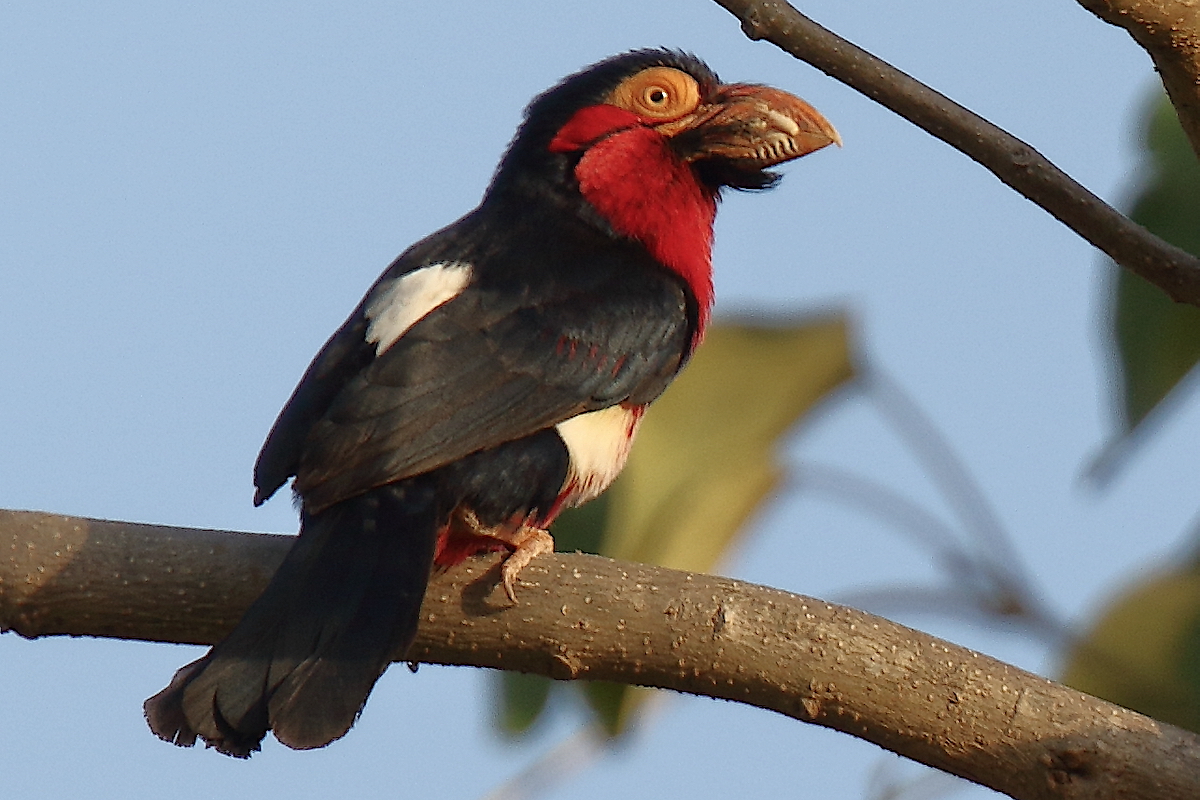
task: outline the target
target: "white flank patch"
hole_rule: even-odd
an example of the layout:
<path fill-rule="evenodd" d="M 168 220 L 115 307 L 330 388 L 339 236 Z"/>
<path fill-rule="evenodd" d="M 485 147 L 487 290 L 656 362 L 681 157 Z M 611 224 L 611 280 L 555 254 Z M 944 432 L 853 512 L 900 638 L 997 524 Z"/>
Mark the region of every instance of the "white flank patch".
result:
<path fill-rule="evenodd" d="M 614 405 L 598 411 L 582 414 L 557 424 L 556 429 L 566 445 L 570 461 L 563 501 L 564 506 L 576 506 L 594 499 L 608 487 L 624 467 L 641 415 L 638 411 Z"/>
<path fill-rule="evenodd" d="M 377 345 L 377 355 L 382 354 L 414 325 L 436 308 L 460 294 L 471 280 L 471 265 L 460 262 L 441 262 L 422 267 L 377 287 L 365 310 L 365 314 L 369 324 L 366 334 L 366 340 Z"/>

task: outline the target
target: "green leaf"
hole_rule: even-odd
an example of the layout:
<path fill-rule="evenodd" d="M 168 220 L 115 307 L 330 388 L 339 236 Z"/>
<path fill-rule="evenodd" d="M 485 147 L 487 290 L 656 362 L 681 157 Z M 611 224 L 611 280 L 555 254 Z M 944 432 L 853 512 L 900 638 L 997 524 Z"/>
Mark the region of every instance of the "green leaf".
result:
<path fill-rule="evenodd" d="M 1115 289 L 1112 334 L 1116 345 L 1121 374 L 1120 384 L 1123 436 L 1136 429 L 1200 359 L 1200 308 L 1171 301 L 1160 289 L 1126 270 L 1120 270 Z M 1130 216 L 1164 239 L 1192 253 L 1200 255 L 1200 166 L 1169 102 L 1163 96 L 1151 109 L 1144 136 L 1150 178 L 1134 203 Z"/>
<path fill-rule="evenodd" d="M 558 550 L 580 549 L 617 558 L 700 572 L 711 572 L 749 518 L 778 485 L 782 471 L 777 458 L 778 441 L 805 413 L 854 375 L 848 322 L 842 315 L 814 318 L 714 324 L 686 370 L 645 414 L 626 469 L 603 497 L 584 507 L 563 514 L 553 527 Z M 649 690 L 608 683 L 586 684 L 583 693 L 598 722 L 613 737 L 624 731 Z M 537 718 L 537 711 L 520 705 L 522 700 L 506 693 L 506 716 Z"/>
<path fill-rule="evenodd" d="M 580 683 L 579 687 L 598 724 L 610 738 L 616 738 L 627 730 L 637 711 L 642 705 L 656 690 L 648 688 L 603 681 L 586 681 Z"/>
<path fill-rule="evenodd" d="M 1195 566 L 1181 571 L 1158 575 L 1135 586 L 1115 601 L 1085 638 L 1072 647 L 1062 681 L 1078 689 L 1144 713 L 1157 719 L 1200 732 L 1200 571 Z"/>
<path fill-rule="evenodd" d="M 499 707 L 498 725 L 505 734 L 518 735 L 527 731 L 533 726 L 547 705 L 551 689 L 551 682 L 542 676 L 511 672 L 499 672 Z"/>

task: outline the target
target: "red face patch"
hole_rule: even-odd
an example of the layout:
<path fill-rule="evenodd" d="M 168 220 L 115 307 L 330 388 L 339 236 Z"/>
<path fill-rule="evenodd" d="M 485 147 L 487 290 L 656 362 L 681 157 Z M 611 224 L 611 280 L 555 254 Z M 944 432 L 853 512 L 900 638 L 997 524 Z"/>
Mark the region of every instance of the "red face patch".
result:
<path fill-rule="evenodd" d="M 586 107 L 575 113 L 572 117 L 558 132 L 549 145 L 549 150 L 556 153 L 571 152 L 585 149 L 602 138 L 616 131 L 633 127 L 641 124 L 641 120 L 635 114 L 611 105 L 604 104 Z"/>

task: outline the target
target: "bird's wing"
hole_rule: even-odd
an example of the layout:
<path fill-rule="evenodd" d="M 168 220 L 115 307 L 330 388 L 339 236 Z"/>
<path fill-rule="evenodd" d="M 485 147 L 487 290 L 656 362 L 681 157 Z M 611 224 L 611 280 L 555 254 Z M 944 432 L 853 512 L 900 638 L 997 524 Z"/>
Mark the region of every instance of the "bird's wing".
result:
<path fill-rule="evenodd" d="M 297 489 L 312 512 L 376 486 L 432 470 L 478 450 L 517 439 L 584 412 L 623 402 L 646 404 L 661 392 L 689 352 L 693 327 L 683 289 L 661 270 L 612 270 L 612 279 L 567 282 L 545 290 L 512 291 L 512 286 L 489 287 L 485 282 L 471 285 L 412 324 L 385 349 L 369 342 L 366 351 L 354 344 L 372 338 L 369 320 L 352 318 L 314 362 L 265 444 L 256 474 L 261 491 L 295 473 Z M 268 475 L 263 464 L 289 463 Z"/>
<path fill-rule="evenodd" d="M 327 409 L 340 389 L 375 358 L 375 347 L 365 339 L 367 324 L 360 311 L 356 311 L 326 343 L 314 359 L 276 420 L 261 449 L 254 467 L 255 504 L 259 505 L 276 492 L 296 471 L 304 445 L 306 433 Z"/>

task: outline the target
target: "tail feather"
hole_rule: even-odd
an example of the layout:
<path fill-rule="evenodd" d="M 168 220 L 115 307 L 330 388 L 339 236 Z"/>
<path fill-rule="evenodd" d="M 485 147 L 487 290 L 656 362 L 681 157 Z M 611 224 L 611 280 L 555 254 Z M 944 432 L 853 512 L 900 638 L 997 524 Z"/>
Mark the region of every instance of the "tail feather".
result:
<path fill-rule="evenodd" d="M 377 488 L 302 519 L 300 536 L 268 586 L 229 635 L 201 659 L 180 669 L 168 687 L 145 703 L 150 728 L 163 739 L 187 747 L 199 739 L 229 755 L 244 757 L 257 750 L 268 729 L 283 743 L 298 750 L 323 746 L 345 734 L 355 721 L 375 683 L 388 665 L 390 653 L 407 645 L 414 637 L 436 543 L 437 507 L 432 485 L 417 478 Z"/>

